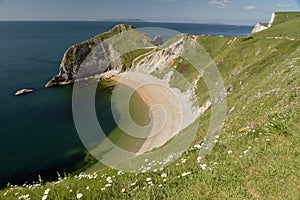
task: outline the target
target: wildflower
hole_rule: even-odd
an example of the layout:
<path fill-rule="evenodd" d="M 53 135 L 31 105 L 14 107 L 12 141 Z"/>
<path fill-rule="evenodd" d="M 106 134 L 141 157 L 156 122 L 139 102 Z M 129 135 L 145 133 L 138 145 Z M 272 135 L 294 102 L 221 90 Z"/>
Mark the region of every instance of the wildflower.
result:
<path fill-rule="evenodd" d="M 242 153 L 247 154 L 249 153 L 249 150 L 246 150 Z"/>
<path fill-rule="evenodd" d="M 186 159 L 182 158 L 181 161 L 183 164 L 186 162 Z"/>
<path fill-rule="evenodd" d="M 99 190 L 103 191 L 107 189 L 106 188 L 102 188 Z"/>
<path fill-rule="evenodd" d="M 268 142 L 270 142 L 270 139 L 268 138 L 265 140 Z"/>
<path fill-rule="evenodd" d="M 106 187 L 111 187 L 113 185 L 109 183 L 104 186 Z"/>
<path fill-rule="evenodd" d="M 123 171 L 121 169 L 119 172 L 118 170 L 118 175 L 122 175 L 123 173 Z"/>
<path fill-rule="evenodd" d="M 106 181 L 109 181 L 107 182 L 111 181 L 112 178 L 109 176 L 106 178 Z"/>
<path fill-rule="evenodd" d="M 202 157 L 198 157 L 197 159 L 197 163 L 199 163 L 201 161 Z"/>
<path fill-rule="evenodd" d="M 132 183 L 131 182 L 131 186 L 135 186 L 136 184 L 136 182 Z"/>
<path fill-rule="evenodd" d="M 161 188 L 162 186 L 162 184 L 159 184 L 158 187 Z"/>
<path fill-rule="evenodd" d="M 5 191 L 4 196 L 6 196 L 8 192 L 6 192 Z"/>
<path fill-rule="evenodd" d="M 231 154 L 234 152 L 232 150 L 227 150 L 229 151 L 226 153 Z"/>
<path fill-rule="evenodd" d="M 184 172 L 181 176 L 183 177 L 188 175 L 192 173 L 190 172 Z"/>
<path fill-rule="evenodd" d="M 167 180 L 168 179 L 163 179 L 163 182 L 166 182 Z"/>
<path fill-rule="evenodd" d="M 239 132 L 243 132 L 247 130 L 246 127 L 242 127 L 244 128 L 239 129 Z"/>
<path fill-rule="evenodd" d="M 161 174 L 162 179 L 163 178 L 166 178 L 168 176 L 166 175 L 168 174 L 165 173 Z"/>
<path fill-rule="evenodd" d="M 159 169 L 154 169 L 153 171 L 155 174 L 158 170 Z"/>
<path fill-rule="evenodd" d="M 126 191 L 124 188 L 120 191 L 123 193 Z"/>
<path fill-rule="evenodd" d="M 147 183 L 151 186 L 153 186 L 153 182 L 151 181 Z"/>
<path fill-rule="evenodd" d="M 46 200 L 48 197 L 48 195 L 44 195 L 42 198 L 42 200 Z"/>
<path fill-rule="evenodd" d="M 71 193 L 74 191 L 72 190 L 68 191 Z"/>
<path fill-rule="evenodd" d="M 88 186 L 87 185 L 86 190 L 90 190 L 90 187 Z"/>
<path fill-rule="evenodd" d="M 44 193 L 46 195 L 48 195 L 50 191 L 50 188 L 47 188 Z"/>
<path fill-rule="evenodd" d="M 148 182 L 152 180 L 152 179 L 150 177 L 145 180 Z"/>
<path fill-rule="evenodd" d="M 82 193 L 79 193 L 76 195 L 77 199 L 81 199 L 83 197 Z"/>
<path fill-rule="evenodd" d="M 195 146 L 194 144 L 194 148 L 201 149 L 201 145 L 200 144 L 196 144 Z"/>
<path fill-rule="evenodd" d="M 148 162 L 150 160 L 146 159 L 145 158 L 145 162 Z"/>
<path fill-rule="evenodd" d="M 201 169 L 205 171 L 207 166 L 206 164 L 200 164 Z"/>

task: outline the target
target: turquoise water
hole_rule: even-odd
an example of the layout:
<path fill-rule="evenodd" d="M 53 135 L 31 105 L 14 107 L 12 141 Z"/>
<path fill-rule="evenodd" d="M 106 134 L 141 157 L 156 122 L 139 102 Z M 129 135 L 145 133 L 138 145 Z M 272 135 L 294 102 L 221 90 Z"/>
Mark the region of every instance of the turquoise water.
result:
<path fill-rule="evenodd" d="M 66 49 L 71 45 L 82 41 L 102 32 L 107 31 L 117 23 L 99 22 L 0 22 L 0 137 L 0 152 L 1 156 L 0 167 L 0 187 L 8 182 L 21 184 L 27 181 L 37 180 L 40 173 L 47 180 L 57 177 L 56 172 L 71 172 L 83 159 L 85 150 L 77 134 L 72 117 L 72 106 L 71 102 L 72 86 L 44 89 L 43 87 L 50 78 L 57 74 L 61 58 Z M 163 23 L 132 23 L 137 27 L 161 27 L 173 29 L 182 32 L 196 34 L 205 34 L 230 36 L 237 35 L 246 35 L 250 33 L 252 27 L 240 26 L 210 25 Z M 109 91 L 99 90 L 97 94 L 97 107 L 98 117 L 102 127 L 107 134 L 116 127 L 112 119 L 110 108 Z M 13 96 L 14 91 L 22 88 L 36 88 L 37 92 L 18 97 Z"/>

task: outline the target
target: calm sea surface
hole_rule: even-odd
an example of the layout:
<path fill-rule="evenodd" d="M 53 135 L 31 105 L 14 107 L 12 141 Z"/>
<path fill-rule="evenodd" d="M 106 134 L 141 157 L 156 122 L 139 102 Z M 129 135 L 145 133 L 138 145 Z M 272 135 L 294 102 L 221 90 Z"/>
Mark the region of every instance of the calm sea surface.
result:
<path fill-rule="evenodd" d="M 71 98 L 72 90 L 71 86 L 47 89 L 42 88 L 50 78 L 58 73 L 59 65 L 64 52 L 71 45 L 85 40 L 110 29 L 118 23 L 106 22 L 0 22 L 0 139 L 0 187 L 8 182 L 20 184 L 37 180 L 39 174 L 48 180 L 57 177 L 56 172 L 71 172 L 84 158 L 84 148 L 78 136 L 73 122 Z M 246 26 L 211 25 L 195 24 L 163 23 L 146 23 L 128 23 L 138 27 L 160 27 L 172 29 L 184 33 L 214 35 L 235 36 L 248 35 L 253 27 Z M 99 90 L 96 97 L 102 100 L 97 102 L 98 117 L 101 125 L 105 132 L 109 133 L 116 127 L 110 111 L 110 92 Z M 36 88 L 37 92 L 18 97 L 13 96 L 14 91 L 22 88 Z"/>

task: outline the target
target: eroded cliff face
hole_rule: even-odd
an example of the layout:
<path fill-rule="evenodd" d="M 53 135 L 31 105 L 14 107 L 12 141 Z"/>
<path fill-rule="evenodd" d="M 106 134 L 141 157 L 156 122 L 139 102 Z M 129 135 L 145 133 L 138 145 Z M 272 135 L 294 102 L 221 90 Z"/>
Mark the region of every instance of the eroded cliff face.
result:
<path fill-rule="evenodd" d="M 196 43 L 196 41 L 188 37 L 184 37 L 180 36 L 162 45 L 162 37 L 158 36 L 153 40 L 152 40 L 145 35 L 134 30 L 134 27 L 126 25 L 118 25 L 108 32 L 99 35 L 82 43 L 71 46 L 65 53 L 61 62 L 58 75 L 54 77 L 47 83 L 45 87 L 50 87 L 54 86 L 72 84 L 76 80 L 83 79 L 94 76 L 106 79 L 125 71 L 133 71 L 148 74 L 161 71 L 168 67 L 173 67 L 175 58 L 176 60 L 183 51 L 186 44 L 191 41 Z M 142 46 L 145 51 L 141 51 L 137 53 L 128 52 L 127 56 L 121 55 L 120 50 L 125 43 L 125 46 L 131 45 L 137 47 Z M 129 38 L 123 38 L 119 35 L 110 42 L 106 42 L 108 38 L 126 31 L 135 31 L 129 34 L 130 38 L 129 44 L 117 40 L 127 39 Z M 153 41 L 157 40 L 157 38 L 160 38 L 159 46 L 153 45 Z M 125 56 L 127 60 L 124 62 Z"/>
<path fill-rule="evenodd" d="M 257 23 L 251 33 L 253 34 L 254 33 L 260 32 L 267 29 L 269 28 L 265 26 L 260 23 Z"/>
<path fill-rule="evenodd" d="M 133 26 L 125 25 L 121 24 L 116 26 L 108 32 L 98 35 L 91 39 L 85 41 L 79 44 L 72 45 L 65 53 L 61 62 L 59 70 L 59 74 L 51 79 L 45 86 L 47 88 L 59 85 L 65 85 L 73 83 L 76 79 L 76 75 L 81 65 L 85 59 L 92 51 L 92 50 L 104 40 L 122 32 L 135 29 Z M 109 47 L 103 47 L 103 51 L 105 51 L 105 56 L 114 60 L 115 65 L 118 65 L 118 67 L 122 67 L 121 62 L 113 58 L 116 57 L 112 48 L 108 46 Z M 101 66 L 105 72 L 108 68 L 112 68 L 111 64 L 106 66 Z"/>

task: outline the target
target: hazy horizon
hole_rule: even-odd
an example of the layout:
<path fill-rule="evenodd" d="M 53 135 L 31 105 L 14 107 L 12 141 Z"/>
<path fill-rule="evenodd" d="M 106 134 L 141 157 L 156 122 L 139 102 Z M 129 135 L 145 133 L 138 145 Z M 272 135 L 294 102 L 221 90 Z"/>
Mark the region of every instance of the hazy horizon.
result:
<path fill-rule="evenodd" d="M 97 21 L 103 19 L 142 19 L 151 22 L 168 22 L 191 23 L 215 23 L 241 25 L 253 25 L 258 22 L 269 22 L 272 12 L 285 11 L 296 11 L 300 10 L 300 0 L 272 0 L 263 2 L 258 0 L 201 0 L 197 1 L 191 0 L 145 0 L 141 1 L 135 0 L 125 1 L 117 0 L 113 1 L 103 0 L 99 1 L 95 0 L 91 0 L 87 3 L 79 0 L 64 0 L 60 1 L 56 0 L 49 1 L 27 0 L 0 0 L 0 21 Z"/>

